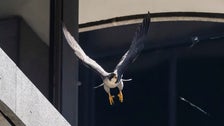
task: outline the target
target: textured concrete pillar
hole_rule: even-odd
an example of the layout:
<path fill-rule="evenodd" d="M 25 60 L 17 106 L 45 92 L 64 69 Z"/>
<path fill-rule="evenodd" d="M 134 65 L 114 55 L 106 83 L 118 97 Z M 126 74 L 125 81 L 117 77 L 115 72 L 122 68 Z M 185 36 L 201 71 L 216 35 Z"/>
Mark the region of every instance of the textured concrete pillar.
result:
<path fill-rule="evenodd" d="M 70 125 L 64 118 L 53 106 L 25 75 L 23 73 L 15 64 L 4 52 L 0 47 L 0 109 L 4 114 L 6 116 L 11 120 L 13 124 L 17 126 L 17 125 L 21 126 L 25 125 L 28 126 L 70 126 Z"/>

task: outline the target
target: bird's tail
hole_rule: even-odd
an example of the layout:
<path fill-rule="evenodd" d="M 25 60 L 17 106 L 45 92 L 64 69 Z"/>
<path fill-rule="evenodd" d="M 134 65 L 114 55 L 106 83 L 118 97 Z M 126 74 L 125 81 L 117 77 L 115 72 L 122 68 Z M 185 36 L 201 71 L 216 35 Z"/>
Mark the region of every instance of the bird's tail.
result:
<path fill-rule="evenodd" d="M 92 88 L 96 88 L 95 89 L 100 87 L 104 85 L 104 83 L 103 83 L 99 85 Z"/>

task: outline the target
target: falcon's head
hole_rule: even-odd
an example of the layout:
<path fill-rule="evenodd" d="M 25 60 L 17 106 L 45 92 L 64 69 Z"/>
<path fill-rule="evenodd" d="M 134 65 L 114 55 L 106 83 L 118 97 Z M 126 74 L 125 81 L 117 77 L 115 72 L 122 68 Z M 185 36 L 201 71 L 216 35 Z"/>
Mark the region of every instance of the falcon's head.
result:
<path fill-rule="evenodd" d="M 113 73 L 111 73 L 110 75 L 109 73 L 108 79 L 113 82 L 115 83 L 119 80 L 116 79 L 118 79 L 117 74 Z"/>

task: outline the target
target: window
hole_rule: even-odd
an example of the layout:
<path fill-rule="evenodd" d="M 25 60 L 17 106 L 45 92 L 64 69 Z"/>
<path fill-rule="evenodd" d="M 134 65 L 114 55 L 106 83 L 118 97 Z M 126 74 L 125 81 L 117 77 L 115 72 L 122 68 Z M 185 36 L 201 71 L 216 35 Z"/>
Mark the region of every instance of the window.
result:
<path fill-rule="evenodd" d="M 134 80 L 125 83 L 124 92 L 124 103 L 119 103 L 118 99 L 115 99 L 115 105 L 109 106 L 107 95 L 103 88 L 93 89 L 94 86 L 102 83 L 100 77 L 80 63 L 80 80 L 82 84 L 79 91 L 79 108 L 80 125 L 85 126 L 109 126 L 140 125 L 144 126 L 151 125 L 155 126 L 182 125 L 203 125 L 210 126 L 216 124 L 220 124 L 223 111 L 222 107 L 224 103 L 222 99 L 223 93 L 223 77 L 224 73 L 223 46 L 223 40 L 224 24 L 222 23 L 195 21 L 166 21 L 164 22 L 155 22 L 151 23 L 151 29 L 149 35 L 149 40 L 145 45 L 143 52 L 133 64 L 129 67 L 127 72 L 124 74 L 124 78 L 131 78 Z M 80 33 L 80 44 L 87 54 L 94 59 L 108 71 L 112 71 L 122 56 L 128 48 L 137 25 L 132 23 L 132 25 L 120 26 L 85 32 Z M 183 97 L 190 101 L 212 115 L 212 118 L 194 107 L 190 106 L 187 102 L 181 101 L 179 97 Z M 197 37 L 202 41 L 198 43 L 191 39 Z M 208 36 L 220 36 L 213 39 L 208 39 Z M 116 96 L 117 90 L 115 89 L 111 92 Z"/>

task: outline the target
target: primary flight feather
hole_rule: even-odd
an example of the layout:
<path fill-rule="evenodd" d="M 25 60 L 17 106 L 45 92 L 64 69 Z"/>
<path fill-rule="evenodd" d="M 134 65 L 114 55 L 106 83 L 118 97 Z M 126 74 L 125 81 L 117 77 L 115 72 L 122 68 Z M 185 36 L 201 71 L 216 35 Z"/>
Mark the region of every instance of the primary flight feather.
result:
<path fill-rule="evenodd" d="M 123 102 L 123 95 L 122 91 L 124 86 L 122 81 L 131 81 L 129 80 L 122 79 L 123 74 L 126 70 L 129 64 L 133 62 L 137 57 L 140 53 L 144 47 L 144 42 L 146 41 L 146 37 L 148 34 L 150 22 L 150 16 L 149 12 L 145 18 L 144 18 L 142 23 L 139 26 L 136 31 L 128 51 L 124 54 L 120 61 L 115 68 L 114 71 L 109 73 L 104 70 L 98 63 L 85 54 L 85 53 L 74 38 L 68 31 L 64 25 L 63 26 L 63 32 L 66 39 L 71 48 L 73 49 L 75 54 L 78 58 L 83 63 L 88 66 L 101 76 L 103 83 L 96 87 L 104 86 L 104 89 L 107 93 L 109 97 L 109 101 L 110 105 L 114 104 L 114 99 L 113 101 L 114 96 L 112 96 L 110 92 L 110 88 L 116 88 L 116 86 L 119 90 L 119 94 L 118 95 L 120 102 Z"/>

